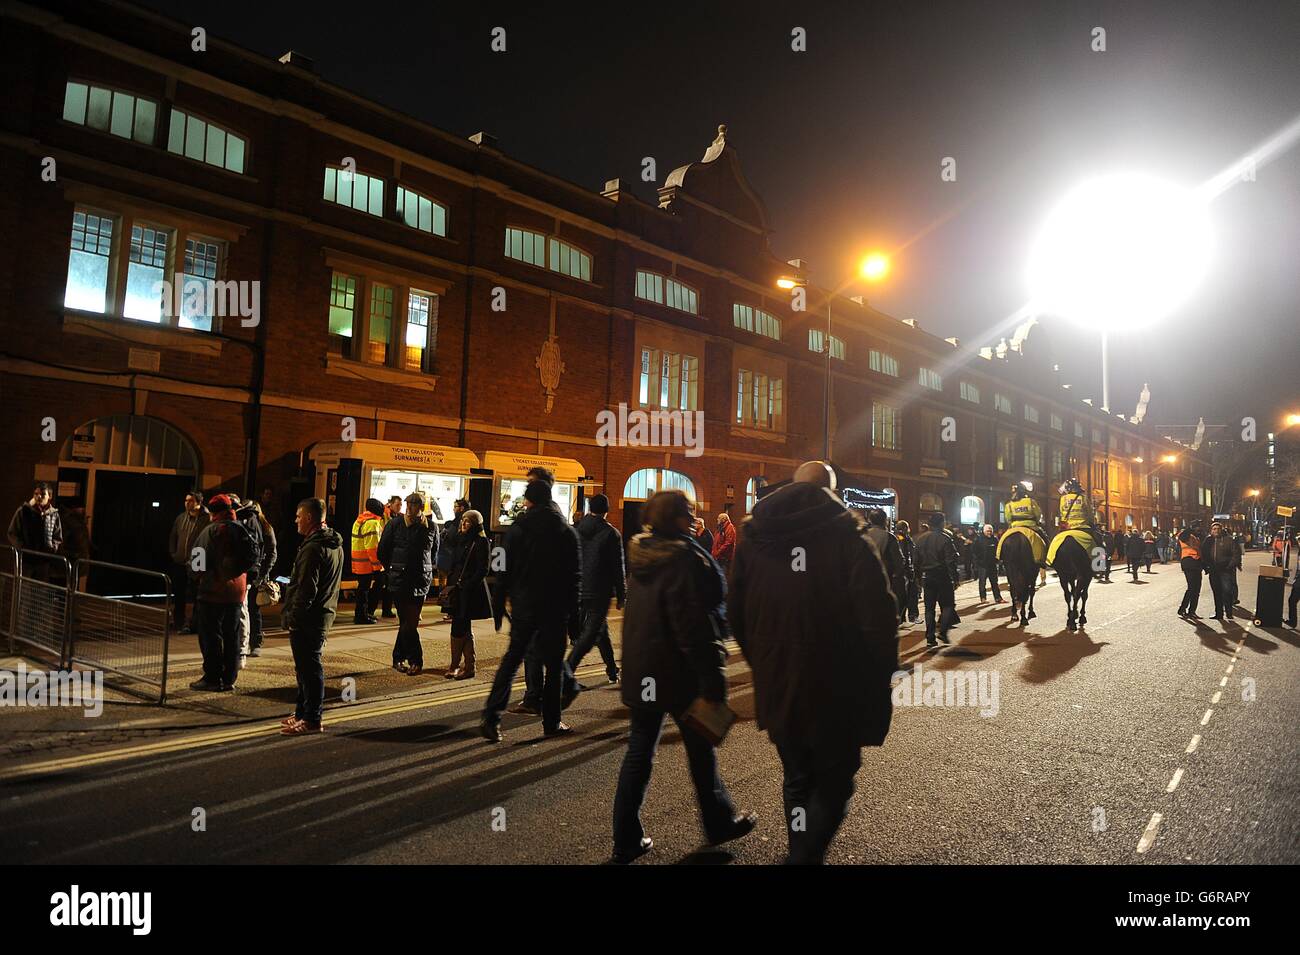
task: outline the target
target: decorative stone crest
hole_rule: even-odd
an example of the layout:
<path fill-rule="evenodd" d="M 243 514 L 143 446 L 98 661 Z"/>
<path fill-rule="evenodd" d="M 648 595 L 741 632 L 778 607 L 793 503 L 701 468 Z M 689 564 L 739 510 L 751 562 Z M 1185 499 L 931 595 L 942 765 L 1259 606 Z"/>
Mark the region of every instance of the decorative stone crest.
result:
<path fill-rule="evenodd" d="M 541 383 L 546 395 L 545 413 L 550 414 L 553 408 L 554 399 L 561 375 L 565 372 L 565 366 L 560 356 L 560 349 L 553 328 L 548 338 L 542 345 L 540 353 L 535 360 L 535 365 L 539 370 Z"/>

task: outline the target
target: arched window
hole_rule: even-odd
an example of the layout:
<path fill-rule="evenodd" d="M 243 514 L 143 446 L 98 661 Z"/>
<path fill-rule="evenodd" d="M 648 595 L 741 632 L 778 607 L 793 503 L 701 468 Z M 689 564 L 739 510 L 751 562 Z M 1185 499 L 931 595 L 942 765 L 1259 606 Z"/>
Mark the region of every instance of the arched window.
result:
<path fill-rule="evenodd" d="M 190 440 L 170 425 L 158 419 L 133 415 L 114 415 L 89 422 L 75 429 L 62 445 L 59 458 L 61 464 L 133 469 L 144 469 L 183 474 L 196 474 L 198 470 L 197 456 Z"/>
<path fill-rule="evenodd" d="M 894 488 L 883 488 L 883 493 L 888 494 L 893 496 L 894 504 L 880 507 L 885 513 L 888 519 L 891 523 L 898 518 L 899 504 L 899 499 L 897 491 Z"/>
<path fill-rule="evenodd" d="M 963 525 L 973 524 L 982 526 L 985 522 L 984 513 L 984 502 L 978 496 L 966 496 L 960 501 L 959 522 Z"/>
<path fill-rule="evenodd" d="M 942 512 L 944 508 L 942 499 L 939 495 L 932 493 L 923 493 L 920 498 L 920 509 L 923 515 L 930 512 Z"/>
<path fill-rule="evenodd" d="M 658 491 L 677 489 L 683 491 L 693 502 L 698 500 L 693 482 L 690 478 L 680 472 L 664 469 L 652 469 L 648 468 L 636 471 L 627 479 L 622 496 L 626 500 L 646 500 Z"/>
<path fill-rule="evenodd" d="M 751 513 L 758 499 L 758 492 L 767 485 L 767 480 L 765 476 L 759 475 L 750 478 L 746 484 L 745 513 Z"/>

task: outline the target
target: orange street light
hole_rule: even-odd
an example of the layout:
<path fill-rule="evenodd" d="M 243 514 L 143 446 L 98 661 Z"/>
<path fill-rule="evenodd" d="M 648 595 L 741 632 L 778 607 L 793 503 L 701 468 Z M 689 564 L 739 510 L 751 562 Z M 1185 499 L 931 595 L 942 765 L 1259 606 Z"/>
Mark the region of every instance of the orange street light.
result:
<path fill-rule="evenodd" d="M 1300 424 L 1300 414 L 1292 413 L 1287 415 L 1285 421 L 1287 427 L 1292 427 Z"/>
<path fill-rule="evenodd" d="M 1161 458 L 1162 463 L 1174 463 L 1178 460 L 1178 455 L 1174 454 L 1166 455 Z"/>
<path fill-rule="evenodd" d="M 878 282 L 888 274 L 890 267 L 890 262 L 887 256 L 882 253 L 874 252 L 864 257 L 859 270 L 862 278 L 870 282 Z"/>
<path fill-rule="evenodd" d="M 1251 489 L 1246 492 L 1247 496 L 1256 497 L 1260 495 L 1260 489 Z"/>
<path fill-rule="evenodd" d="M 802 284 L 797 280 L 787 277 L 782 277 L 777 280 L 776 285 L 780 288 L 786 290 L 790 290 Z"/>

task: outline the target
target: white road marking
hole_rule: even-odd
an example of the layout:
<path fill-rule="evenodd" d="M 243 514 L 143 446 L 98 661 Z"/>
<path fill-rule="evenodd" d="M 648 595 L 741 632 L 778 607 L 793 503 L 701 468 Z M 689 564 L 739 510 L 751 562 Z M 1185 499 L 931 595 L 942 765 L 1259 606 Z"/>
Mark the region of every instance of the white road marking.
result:
<path fill-rule="evenodd" d="M 1234 664 L 1230 664 L 1227 668 L 1225 672 L 1225 673 L 1229 674 L 1233 671 L 1234 667 Z"/>
<path fill-rule="evenodd" d="M 1200 734 L 1196 734 L 1192 738 L 1188 746 L 1185 751 L 1185 753 L 1190 754 L 1196 750 L 1202 738 Z"/>
<path fill-rule="evenodd" d="M 1213 713 L 1213 709 L 1211 708 L 1206 711 L 1201 721 L 1200 725 L 1203 726 L 1207 725 Z"/>
<path fill-rule="evenodd" d="M 1155 840 L 1156 834 L 1162 819 L 1162 814 L 1158 813 L 1154 813 L 1146 829 L 1141 837 L 1136 850 L 1138 854 L 1144 854 L 1151 846 Z"/>
<path fill-rule="evenodd" d="M 1172 793 L 1177 787 L 1183 775 L 1183 768 L 1178 768 L 1173 775 L 1166 789 L 1166 793 Z"/>
<path fill-rule="evenodd" d="M 1222 696 L 1222 690 L 1216 691 L 1211 700 L 1211 703 L 1217 705 L 1220 700 Z"/>
<path fill-rule="evenodd" d="M 1226 686 L 1227 682 L 1227 676 L 1224 676 L 1221 680 L 1220 685 L 1221 687 Z"/>

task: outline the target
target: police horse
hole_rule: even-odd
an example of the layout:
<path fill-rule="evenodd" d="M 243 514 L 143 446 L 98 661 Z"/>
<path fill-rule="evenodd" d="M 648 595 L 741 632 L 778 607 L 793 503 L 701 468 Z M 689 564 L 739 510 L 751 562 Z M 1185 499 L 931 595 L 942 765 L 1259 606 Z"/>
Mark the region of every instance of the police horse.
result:
<path fill-rule="evenodd" d="M 1065 598 L 1068 613 L 1067 620 L 1067 629 L 1071 631 L 1084 629 L 1087 621 L 1085 612 L 1089 587 L 1093 578 L 1092 560 L 1087 550 L 1075 536 L 1066 536 L 1057 546 L 1051 565 L 1057 573 Z"/>
<path fill-rule="evenodd" d="M 1030 540 L 1022 533 L 1010 531 L 1001 544 L 1001 560 L 1005 567 L 1011 599 L 1011 613 L 1013 622 L 1018 617 L 1022 627 L 1027 625 L 1030 619 L 1035 617 L 1033 602 L 1039 570 Z"/>

